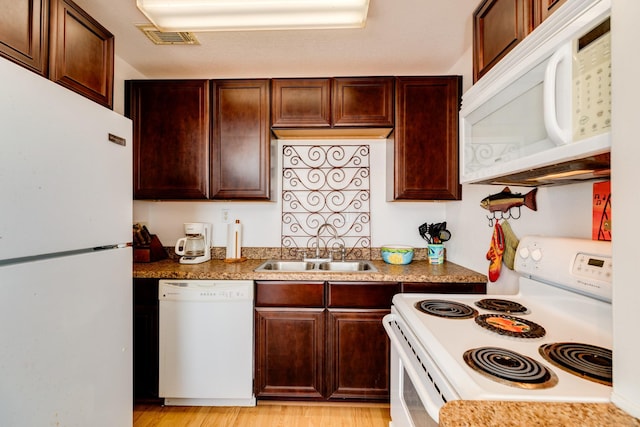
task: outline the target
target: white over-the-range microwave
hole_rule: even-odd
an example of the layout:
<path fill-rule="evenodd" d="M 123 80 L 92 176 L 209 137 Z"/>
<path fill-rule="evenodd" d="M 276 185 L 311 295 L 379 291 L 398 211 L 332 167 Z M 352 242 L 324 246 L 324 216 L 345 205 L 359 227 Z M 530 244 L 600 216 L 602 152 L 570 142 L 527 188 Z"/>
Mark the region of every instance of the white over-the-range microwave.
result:
<path fill-rule="evenodd" d="M 563 184 L 586 179 L 609 177 L 609 154 L 611 146 L 611 57 L 610 15 L 611 0 L 573 0 L 566 3 L 538 27 L 464 94 L 460 113 L 461 169 L 461 183 L 485 183 L 533 186 Z"/>

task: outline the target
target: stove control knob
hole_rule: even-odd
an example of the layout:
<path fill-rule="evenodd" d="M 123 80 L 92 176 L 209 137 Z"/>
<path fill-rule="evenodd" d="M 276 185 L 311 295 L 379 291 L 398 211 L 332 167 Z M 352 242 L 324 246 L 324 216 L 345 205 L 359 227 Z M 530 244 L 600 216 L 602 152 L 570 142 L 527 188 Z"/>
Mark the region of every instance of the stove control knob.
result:
<path fill-rule="evenodd" d="M 530 253 L 528 248 L 526 247 L 522 247 L 519 251 L 519 253 L 520 257 L 524 259 L 528 258 Z"/>
<path fill-rule="evenodd" d="M 540 261 L 542 257 L 542 252 L 538 247 L 531 252 L 531 256 L 534 261 Z"/>

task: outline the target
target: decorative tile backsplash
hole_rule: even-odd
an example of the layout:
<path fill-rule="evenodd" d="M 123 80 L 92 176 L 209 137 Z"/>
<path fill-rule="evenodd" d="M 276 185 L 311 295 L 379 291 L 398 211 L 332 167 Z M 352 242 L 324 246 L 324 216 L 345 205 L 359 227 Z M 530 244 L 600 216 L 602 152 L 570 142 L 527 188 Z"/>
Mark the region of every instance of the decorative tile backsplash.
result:
<path fill-rule="evenodd" d="M 366 258 L 370 256 L 371 235 L 370 226 L 370 165 L 368 145 L 296 145 L 283 145 L 282 158 L 283 169 L 282 192 L 282 220 L 281 243 L 283 255 L 295 256 L 300 249 L 309 249 L 308 257 L 315 255 L 316 235 L 319 227 L 324 224 L 329 224 L 335 228 L 337 236 L 332 232 L 331 227 L 324 227 L 320 235 L 319 244 L 322 255 L 325 247 L 335 249 L 343 245 L 347 250 L 349 257 Z"/>

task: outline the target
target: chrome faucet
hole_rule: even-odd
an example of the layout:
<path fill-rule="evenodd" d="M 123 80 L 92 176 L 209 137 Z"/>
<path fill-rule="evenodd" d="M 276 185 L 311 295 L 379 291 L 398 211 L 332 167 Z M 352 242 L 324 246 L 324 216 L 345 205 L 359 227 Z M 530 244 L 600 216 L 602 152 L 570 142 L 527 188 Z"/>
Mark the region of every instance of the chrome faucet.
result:
<path fill-rule="evenodd" d="M 327 223 L 323 223 L 318 229 L 316 235 L 316 241 L 315 260 L 316 262 L 321 261 L 332 261 L 331 256 L 328 257 L 328 259 L 320 259 L 320 235 L 323 229 L 329 229 L 332 233 L 335 240 L 339 238 L 337 229 L 332 225 Z M 328 252 L 328 248 L 325 244 L 325 252 Z M 342 248 L 342 253 L 344 253 L 344 245 L 341 245 L 343 249 Z"/>

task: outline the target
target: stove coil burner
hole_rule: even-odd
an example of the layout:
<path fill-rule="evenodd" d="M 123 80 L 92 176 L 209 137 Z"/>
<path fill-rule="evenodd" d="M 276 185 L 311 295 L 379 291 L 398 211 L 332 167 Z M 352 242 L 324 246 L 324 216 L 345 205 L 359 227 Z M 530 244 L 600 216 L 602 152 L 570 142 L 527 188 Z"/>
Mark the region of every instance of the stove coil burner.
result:
<path fill-rule="evenodd" d="M 529 357 L 503 348 L 491 347 L 481 347 L 465 351 L 463 357 L 467 365 L 479 373 L 495 381 L 514 387 L 525 389 L 544 389 L 553 387 L 558 383 L 558 379 L 556 375 L 544 365 Z"/>
<path fill-rule="evenodd" d="M 478 315 L 475 319 L 476 323 L 482 327 L 498 334 L 508 336 L 519 338 L 539 338 L 545 336 L 546 332 L 543 327 L 531 321 L 509 315 L 495 314 Z"/>
<path fill-rule="evenodd" d="M 434 299 L 424 300 L 416 303 L 416 308 L 421 311 L 428 314 L 444 318 L 459 319 L 468 319 L 477 316 L 478 311 L 467 305 L 453 301 Z"/>
<path fill-rule="evenodd" d="M 546 344 L 539 347 L 539 353 L 548 361 L 554 365 L 572 374 L 586 379 L 595 382 L 609 386 L 612 386 L 612 351 L 604 348 L 592 345 L 586 344 L 566 342 Z"/>
<path fill-rule="evenodd" d="M 496 312 L 511 314 L 528 314 L 529 312 L 527 308 L 521 304 L 513 301 L 501 299 L 481 299 L 483 300 L 475 301 L 475 305 L 480 308 Z"/>

